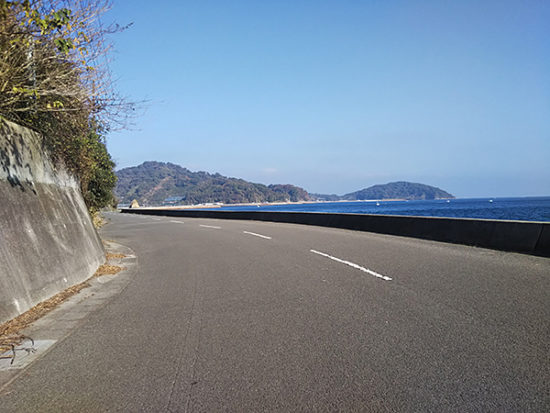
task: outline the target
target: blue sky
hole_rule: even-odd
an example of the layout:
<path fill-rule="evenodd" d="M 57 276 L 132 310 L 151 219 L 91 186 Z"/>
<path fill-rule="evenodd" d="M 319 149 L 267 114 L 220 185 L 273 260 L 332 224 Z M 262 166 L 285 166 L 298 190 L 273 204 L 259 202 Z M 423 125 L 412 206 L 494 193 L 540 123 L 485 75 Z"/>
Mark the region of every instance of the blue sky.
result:
<path fill-rule="evenodd" d="M 292 183 L 313 192 L 342 194 L 380 183 L 405 180 L 438 186 L 460 197 L 550 195 L 550 1 L 491 1 L 273 0 L 167 1 L 114 0 L 113 8 L 103 18 L 104 22 L 134 23 L 131 29 L 113 36 L 114 48 L 112 70 L 120 91 L 131 100 L 149 100 L 132 129 L 109 133 L 108 146 L 119 168 L 137 165 L 149 159 L 176 163 L 193 170 L 203 170 L 263 183 Z"/>

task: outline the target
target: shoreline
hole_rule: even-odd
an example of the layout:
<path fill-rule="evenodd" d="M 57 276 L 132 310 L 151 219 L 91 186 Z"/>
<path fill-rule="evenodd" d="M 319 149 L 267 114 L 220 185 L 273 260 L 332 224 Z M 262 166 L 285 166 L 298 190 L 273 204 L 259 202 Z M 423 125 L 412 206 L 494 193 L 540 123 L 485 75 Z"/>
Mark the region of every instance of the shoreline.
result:
<path fill-rule="evenodd" d="M 156 209 L 210 209 L 226 207 L 253 206 L 259 206 L 257 207 L 265 206 L 288 205 L 318 204 L 332 203 L 371 202 L 384 202 L 409 201 L 406 199 L 401 199 L 397 198 L 395 199 L 380 199 L 358 200 L 343 200 L 329 201 L 319 200 L 307 201 L 267 202 L 237 203 L 228 204 L 218 203 L 206 204 L 184 205 L 158 206 L 144 206 L 139 208 Z M 435 200 L 441 200 L 442 198 Z"/>
<path fill-rule="evenodd" d="M 170 205 L 142 206 L 138 208 L 155 209 L 214 209 L 223 207 L 246 206 L 260 206 L 283 205 L 317 204 L 334 203 L 386 202 L 407 201 L 443 201 L 464 200 L 501 200 L 516 199 L 520 200 L 529 199 L 545 199 L 550 198 L 550 195 L 538 195 L 536 196 L 519 196 L 476 197 L 465 197 L 441 198 L 422 200 L 410 200 L 401 198 L 389 199 L 350 200 L 339 200 L 331 201 L 319 200 L 290 202 L 261 202 L 239 203 L 232 204 L 214 203 L 187 205 Z M 123 208 L 129 208 L 129 204 L 123 204 L 124 206 L 117 207 L 118 209 Z"/>

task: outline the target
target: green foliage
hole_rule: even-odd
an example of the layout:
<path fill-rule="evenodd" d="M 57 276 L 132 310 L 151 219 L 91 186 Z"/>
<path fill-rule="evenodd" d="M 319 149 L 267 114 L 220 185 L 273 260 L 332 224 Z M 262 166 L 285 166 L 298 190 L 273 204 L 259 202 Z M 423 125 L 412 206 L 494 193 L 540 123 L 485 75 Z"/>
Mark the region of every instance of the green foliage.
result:
<path fill-rule="evenodd" d="M 88 135 L 84 140 L 82 149 L 85 153 L 87 163 L 84 176 L 81 180 L 82 190 L 85 202 L 92 211 L 114 204 L 114 199 L 113 190 L 116 184 L 117 179 L 114 170 L 115 164 L 107 150 L 105 143 L 101 136 L 94 131 L 90 131 Z"/>
<path fill-rule="evenodd" d="M 85 68 L 95 64 L 82 57 L 90 52 L 96 50 L 101 40 L 101 35 L 90 22 L 92 17 L 100 11 L 97 3 L 80 1 L 53 0 L 13 1 L 0 0 L 0 86 L 0 111 L 9 119 L 32 127 L 29 112 L 37 113 L 54 111 L 62 113 L 66 116 L 86 118 L 97 110 L 97 106 L 94 101 L 97 94 L 93 86 L 93 79 L 86 76 L 88 72 Z M 64 106 L 52 105 L 54 101 L 61 102 Z M 95 33 L 95 41 L 89 42 L 93 37 L 91 33 Z M 75 13 L 65 6 L 70 6 L 75 9 Z"/>
<path fill-rule="evenodd" d="M 132 107 L 121 100 L 112 91 L 107 69 L 101 63 L 109 48 L 104 35 L 119 30 L 110 28 L 105 29 L 98 24 L 98 18 L 108 7 L 108 0 L 0 0 L 0 116 L 37 131 L 45 138 L 45 148 L 52 156 L 54 161 L 62 164 L 79 178 L 86 203 L 91 211 L 113 203 L 112 189 L 117 181 L 113 171 L 114 164 L 108 153 L 102 136 L 113 122 L 120 124 Z"/>
<path fill-rule="evenodd" d="M 77 135 L 62 142 L 49 140 L 44 143 L 51 145 L 58 145 L 59 147 L 53 149 L 60 155 L 65 167 L 77 175 L 80 180 L 80 184 L 83 196 L 86 203 L 91 212 L 113 204 L 114 200 L 113 190 L 116 184 L 116 176 L 114 172 L 115 164 L 107 150 L 104 139 L 98 131 L 97 127 L 91 127 L 86 135 Z"/>
<path fill-rule="evenodd" d="M 59 51 L 65 54 L 68 54 L 71 49 L 74 48 L 74 45 L 70 39 L 55 39 L 54 43 Z"/>
<path fill-rule="evenodd" d="M 47 14 L 42 14 L 38 9 L 31 6 L 30 1 L 16 2 L 18 1 L 12 1 L 12 7 L 20 3 L 27 19 L 27 25 L 33 24 L 41 30 L 41 34 L 46 34 L 56 30 L 60 31 L 69 24 L 72 11 L 66 8 L 62 8 L 56 11 L 52 11 Z"/>

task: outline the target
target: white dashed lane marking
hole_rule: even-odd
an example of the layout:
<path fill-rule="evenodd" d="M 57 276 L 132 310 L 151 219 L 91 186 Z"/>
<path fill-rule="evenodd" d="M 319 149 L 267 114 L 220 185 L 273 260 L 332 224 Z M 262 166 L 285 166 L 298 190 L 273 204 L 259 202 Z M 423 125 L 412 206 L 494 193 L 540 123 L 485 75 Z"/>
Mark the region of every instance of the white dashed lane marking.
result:
<path fill-rule="evenodd" d="M 271 237 L 255 233 L 247 231 L 243 231 L 243 233 L 251 235 L 262 238 L 267 239 L 272 239 Z"/>
<path fill-rule="evenodd" d="M 218 226 L 204 225 L 200 224 L 201 227 L 216 229 L 220 229 L 222 228 Z"/>
<path fill-rule="evenodd" d="M 389 277 L 384 275 L 383 275 L 371 270 L 354 263 L 334 257 L 328 254 L 311 249 L 310 251 L 313 253 L 326 257 L 337 262 L 342 263 L 359 270 L 369 274 L 375 277 L 382 279 L 386 281 L 390 281 L 393 279 Z"/>
<path fill-rule="evenodd" d="M 181 221 L 170 220 L 170 222 L 175 223 L 183 224 L 185 222 Z"/>

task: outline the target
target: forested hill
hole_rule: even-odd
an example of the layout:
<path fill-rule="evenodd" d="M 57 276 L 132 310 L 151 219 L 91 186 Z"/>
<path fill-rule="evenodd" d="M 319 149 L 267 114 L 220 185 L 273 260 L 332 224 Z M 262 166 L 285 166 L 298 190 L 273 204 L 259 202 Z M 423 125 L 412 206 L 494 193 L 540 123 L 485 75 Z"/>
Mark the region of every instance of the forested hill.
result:
<path fill-rule="evenodd" d="M 310 200 L 309 194 L 304 189 L 291 185 L 266 185 L 248 182 L 242 179 L 225 177 L 217 173 L 213 174 L 205 172 L 193 172 L 176 164 L 159 162 L 145 162 L 139 166 L 122 169 L 116 172 L 118 179 L 115 193 L 120 203 L 126 204 L 135 199 L 142 205 L 160 205 L 168 198 L 179 198 L 177 204 L 194 204 L 219 202 L 228 204 L 235 203 L 278 202 L 292 201 L 293 202 Z"/>
<path fill-rule="evenodd" d="M 348 200 L 362 200 L 385 199 L 396 199 L 419 200 L 441 199 L 454 198 L 453 195 L 439 188 L 419 183 L 403 182 L 396 182 L 380 185 L 375 185 L 368 188 L 347 194 L 341 197 L 341 199 Z"/>
<path fill-rule="evenodd" d="M 226 177 L 217 173 L 213 174 L 205 172 L 193 172 L 176 164 L 159 162 L 145 162 L 139 166 L 122 169 L 116 172 L 118 179 L 115 193 L 120 203 L 127 204 L 136 199 L 142 205 L 162 205 L 166 199 L 174 198 L 173 202 L 179 204 L 222 203 L 226 204 L 243 203 L 283 202 L 289 201 L 294 202 L 314 200 L 334 201 L 343 200 L 406 199 L 425 199 L 454 198 L 454 196 L 443 190 L 429 185 L 407 182 L 394 182 L 382 185 L 377 185 L 341 196 L 335 195 L 310 194 L 302 188 L 292 185 L 265 185 L 246 181 L 242 179 Z"/>

